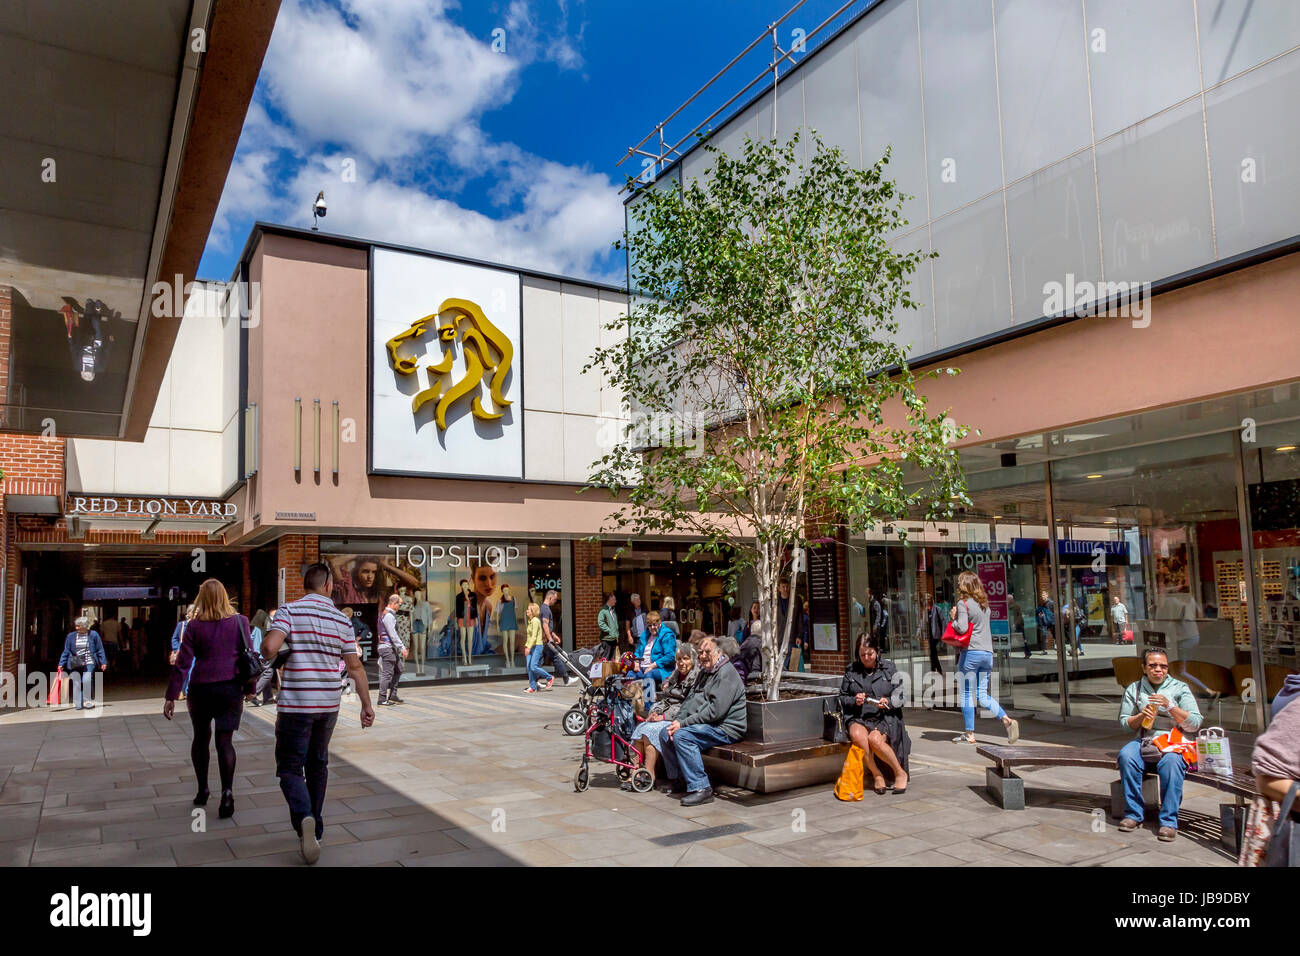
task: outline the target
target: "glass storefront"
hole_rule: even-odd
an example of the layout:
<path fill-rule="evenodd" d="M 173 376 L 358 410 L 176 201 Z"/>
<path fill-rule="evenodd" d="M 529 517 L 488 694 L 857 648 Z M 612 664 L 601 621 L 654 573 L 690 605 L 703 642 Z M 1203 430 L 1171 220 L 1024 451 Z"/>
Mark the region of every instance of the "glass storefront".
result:
<path fill-rule="evenodd" d="M 882 633 L 895 663 L 918 679 L 937 666 L 947 674 L 955 662 L 943 647 L 931 658 L 932 636 L 952 604 L 957 573 L 977 572 L 991 600 L 999 699 L 1005 707 L 1113 720 L 1125 687 L 1140 676 L 1140 654 L 1146 646 L 1167 651 L 1173 674 L 1193 688 L 1207 725 L 1258 731 L 1285 675 L 1297 672 L 1295 637 L 1300 621 L 1300 386 L 1292 385 L 962 450 L 973 505 L 947 523 L 899 522 L 855 543 L 850 550 L 850 609 L 854 635 L 874 626 Z"/>
<path fill-rule="evenodd" d="M 404 679 L 421 676 L 439 679 L 525 673 L 523 655 L 526 627 L 525 610 L 529 603 L 541 604 L 549 589 L 560 595 L 551 612 L 566 649 L 573 646 L 572 629 L 564 623 L 571 617 L 568 542 L 491 539 L 421 540 L 320 539 L 320 559 L 331 567 L 334 577 L 332 597 L 336 606 L 354 618 L 363 660 L 373 662 L 379 616 L 393 592 L 404 597 L 397 616 L 399 631 L 411 650 Z"/>
<path fill-rule="evenodd" d="M 619 621 L 626 621 L 631 609 L 630 594 L 638 593 L 646 610 L 661 610 L 666 598 L 674 601 L 676 618 L 683 636 L 698 628 L 712 635 L 725 632 L 732 604 L 726 593 L 724 578 L 716 573 L 720 563 L 719 557 L 700 555 L 685 559 L 691 545 L 676 543 L 644 543 L 620 551 L 620 545 L 609 543 L 603 545 L 603 590 L 616 593 Z"/>

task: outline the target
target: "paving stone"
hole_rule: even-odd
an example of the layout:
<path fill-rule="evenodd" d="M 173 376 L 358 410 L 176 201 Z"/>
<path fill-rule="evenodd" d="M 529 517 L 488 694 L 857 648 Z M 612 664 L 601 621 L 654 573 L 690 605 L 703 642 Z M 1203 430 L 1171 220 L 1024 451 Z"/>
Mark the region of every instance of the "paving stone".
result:
<path fill-rule="evenodd" d="M 32 851 L 31 866 L 68 866 L 85 867 L 108 866 L 173 866 L 176 862 L 167 844 L 152 842 L 141 844 L 134 841 L 123 841 L 97 845 L 47 851 Z"/>
<path fill-rule="evenodd" d="M 71 827 L 48 827 L 37 834 L 34 846 L 37 850 L 55 850 L 88 845 L 96 845 L 103 842 L 102 828 L 95 826 Z"/>

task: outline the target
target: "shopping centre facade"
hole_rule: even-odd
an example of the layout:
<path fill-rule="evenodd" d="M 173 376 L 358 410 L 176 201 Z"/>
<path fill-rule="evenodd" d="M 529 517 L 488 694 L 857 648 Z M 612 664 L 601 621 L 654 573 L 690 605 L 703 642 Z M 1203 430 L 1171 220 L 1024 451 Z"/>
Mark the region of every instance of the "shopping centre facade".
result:
<path fill-rule="evenodd" d="M 947 610 L 958 570 L 978 570 L 994 595 L 1002 703 L 1023 711 L 1111 719 L 1140 647 L 1165 646 L 1218 724 L 1260 728 L 1267 694 L 1296 666 L 1295 633 L 1300 627 L 1300 342 L 1300 244 L 1288 213 L 1300 207 L 1300 140 L 1287 106 L 1300 98 L 1300 23 L 1285 3 L 1258 4 L 1218 19 L 1206 3 L 960 4 L 885 0 L 845 24 L 713 132 L 712 143 L 730 151 L 749 135 L 814 128 L 857 164 L 873 162 L 888 144 L 910 225 L 888 239 L 895 247 L 939 252 L 912 279 L 920 310 L 899 317 L 916 368 L 961 368 L 926 385 L 932 406 L 977 429 L 961 447 L 973 503 L 957 520 L 937 525 L 903 518 L 860 538 L 830 542 L 815 570 L 813 669 L 835 674 L 879 604 L 892 658 L 909 672 L 930 666 L 927 601 Z M 714 560 L 685 561 L 689 539 L 593 541 L 616 513 L 608 495 L 583 486 L 622 401 L 583 366 L 627 305 L 625 289 L 377 242 L 259 223 L 249 236 L 232 286 L 191 299 L 143 442 L 8 436 L 7 508 L 4 668 L 46 665 L 73 612 L 154 619 L 165 633 L 201 578 L 215 573 L 250 612 L 298 595 L 304 565 L 324 559 L 336 569 L 336 600 L 373 625 L 381 601 L 404 586 L 425 629 L 426 676 L 467 679 L 515 672 L 502 654 L 501 587 L 523 604 L 555 588 L 566 643 L 593 644 L 603 592 L 641 593 L 652 608 L 673 596 L 684 628 L 722 631 L 729 607 Z M 707 175 L 708 153 L 698 147 L 655 166 L 655 189 Z M 478 610 L 466 661 L 453 623 L 462 579 Z M 1139 290 L 1103 316 L 1088 301 L 1101 285 Z"/>
<path fill-rule="evenodd" d="M 750 86 L 706 131 L 707 145 L 735 156 L 746 138 L 817 134 L 859 168 L 892 151 L 885 174 L 899 185 L 907 224 L 885 238 L 894 249 L 939 254 L 913 274 L 911 292 L 922 307 L 896 316 L 914 369 L 957 367 L 962 373 L 927 384 L 931 405 L 974 429 L 961 448 L 973 500 L 959 520 L 935 526 L 903 519 L 846 543 L 850 633 L 869 627 L 875 601 L 886 611 L 891 655 L 905 671 L 930 667 L 927 600 L 947 612 L 958 570 L 976 570 L 995 593 L 1002 702 L 1017 709 L 1111 719 L 1142 646 L 1164 646 L 1217 722 L 1260 727 L 1266 699 L 1297 665 L 1295 636 L 1300 622 L 1300 346 L 1295 320 L 1300 281 L 1300 133 L 1291 106 L 1300 96 L 1300 11 L 1288 2 L 1229 4 L 1192 0 L 1146 3 L 947 3 L 940 0 L 883 0 L 860 5 L 819 28 L 795 18 L 776 23 L 753 57 L 775 45 L 766 78 Z M 641 188 L 664 189 L 707 178 L 712 155 L 664 104 L 667 116 L 627 157 L 645 169 Z M 755 75 L 752 56 L 700 97 L 716 105 Z M 628 200 L 628 219 L 635 222 L 639 193 Z"/>
<path fill-rule="evenodd" d="M 48 453 L 56 485 L 43 503 L 46 513 L 13 516 L 13 569 L 18 584 L 16 658 L 33 670 L 51 665 L 74 610 L 99 621 L 142 618 L 150 635 L 167 634 L 204 576 L 216 575 L 249 614 L 301 595 L 303 568 L 318 559 L 335 569 L 335 604 L 353 611 L 373 637 L 380 608 L 394 591 L 410 598 L 398 626 L 413 628 L 420 671 L 429 679 L 482 678 L 522 672 L 524 608 L 557 590 L 556 618 L 569 648 L 597 642 L 596 618 L 606 590 L 643 594 L 648 608 L 674 597 L 683 627 L 722 627 L 727 608 L 716 560 L 686 558 L 689 539 L 639 540 L 620 555 L 627 536 L 588 540 L 611 526 L 616 504 L 608 492 L 587 487 L 591 467 L 623 424 L 620 396 L 582 369 L 599 343 L 618 333 L 627 297 L 618 287 L 311 231 L 258 223 L 248 239 L 235 277 L 193 290 L 146 440 L 139 444 L 78 438 L 65 442 L 16 438 Z M 459 624 L 467 615 L 472 619 L 464 648 Z"/>

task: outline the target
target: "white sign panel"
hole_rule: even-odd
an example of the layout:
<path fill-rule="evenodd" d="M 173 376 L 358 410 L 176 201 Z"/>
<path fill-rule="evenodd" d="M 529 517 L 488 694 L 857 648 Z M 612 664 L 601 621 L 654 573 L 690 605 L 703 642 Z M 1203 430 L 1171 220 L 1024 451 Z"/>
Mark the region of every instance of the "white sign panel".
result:
<path fill-rule="evenodd" d="M 520 281 L 518 273 L 379 248 L 373 250 L 372 315 L 371 471 L 435 476 L 461 476 L 510 479 L 523 477 L 523 434 Z"/>

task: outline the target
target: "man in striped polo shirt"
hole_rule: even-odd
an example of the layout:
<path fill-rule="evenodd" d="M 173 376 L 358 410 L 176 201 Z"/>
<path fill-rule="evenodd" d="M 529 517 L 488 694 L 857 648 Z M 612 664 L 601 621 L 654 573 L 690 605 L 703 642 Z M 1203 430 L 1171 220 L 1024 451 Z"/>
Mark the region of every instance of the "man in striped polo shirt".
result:
<path fill-rule="evenodd" d="M 332 581 L 329 566 L 319 563 L 311 565 L 303 576 L 305 596 L 278 608 L 260 646 L 263 659 L 272 661 L 285 643 L 290 652 L 281 672 L 281 690 L 277 703 L 275 757 L 280 785 L 289 806 L 291 822 L 299 837 L 303 857 L 308 864 L 318 861 L 323 827 L 322 812 L 328 776 L 328 748 L 339 710 L 341 691 L 337 662 L 342 659 L 361 699 L 361 726 L 372 726 L 375 715 L 370 699 L 366 674 L 358 656 L 352 624 L 336 609 L 330 597 Z"/>

